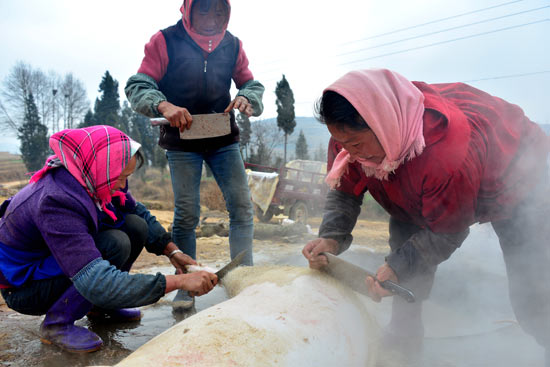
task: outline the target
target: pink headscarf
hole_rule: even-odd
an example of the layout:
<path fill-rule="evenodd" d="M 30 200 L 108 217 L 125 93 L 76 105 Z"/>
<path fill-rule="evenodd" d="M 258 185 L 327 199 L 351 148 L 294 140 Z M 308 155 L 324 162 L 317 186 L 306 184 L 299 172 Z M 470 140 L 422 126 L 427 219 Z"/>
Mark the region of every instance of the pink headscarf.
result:
<path fill-rule="evenodd" d="M 227 27 L 230 17 L 231 5 L 229 0 L 224 0 L 228 6 L 228 12 L 227 21 L 223 27 L 223 31 L 217 34 L 210 36 L 205 36 L 198 33 L 194 31 L 191 21 L 192 4 L 198 0 L 185 0 L 180 8 L 180 12 L 182 13 L 182 19 L 183 25 L 185 29 L 190 36 L 201 48 L 204 52 L 211 53 L 217 47 L 224 38 Z"/>
<path fill-rule="evenodd" d="M 332 91 L 338 93 L 350 102 L 373 131 L 382 146 L 386 155 L 383 161 L 379 164 L 352 157 L 348 151 L 344 149 L 338 154 L 329 173 L 326 178 L 326 182 L 333 188 L 337 187 L 343 174 L 347 171 L 348 165 L 356 160 L 361 164 L 366 175 L 375 177 L 381 180 L 387 179 L 389 174 L 402 164 L 405 160 L 409 160 L 421 154 L 425 146 L 423 131 L 424 96 L 411 82 L 399 74 L 385 69 L 350 71 L 323 91 Z"/>
<path fill-rule="evenodd" d="M 131 139 L 125 134 L 114 127 L 103 125 L 99 125 L 80 129 L 68 129 L 57 132 L 50 137 L 49 144 L 55 154 L 47 158 L 44 167 L 33 175 L 30 180 L 31 183 L 40 180 L 49 170 L 63 165 L 79 183 L 83 186 L 99 208 L 116 221 L 116 217 L 113 212 L 106 208 L 114 196 L 119 196 L 123 206 L 126 198 L 124 193 L 120 191 L 111 194 L 112 188 L 115 183 L 132 156 Z"/>

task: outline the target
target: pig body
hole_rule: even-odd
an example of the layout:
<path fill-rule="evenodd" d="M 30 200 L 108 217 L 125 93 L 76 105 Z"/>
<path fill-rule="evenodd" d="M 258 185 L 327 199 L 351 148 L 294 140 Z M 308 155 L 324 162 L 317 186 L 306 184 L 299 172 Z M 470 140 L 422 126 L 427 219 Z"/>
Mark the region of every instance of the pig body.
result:
<path fill-rule="evenodd" d="M 322 273 L 306 268 L 282 266 L 240 267 L 228 274 L 223 280 L 223 284 L 232 298 L 189 317 L 143 345 L 115 366 L 185 366 L 189 367 L 222 366 L 368 366 L 374 365 L 378 326 L 367 310 L 365 299 Z"/>

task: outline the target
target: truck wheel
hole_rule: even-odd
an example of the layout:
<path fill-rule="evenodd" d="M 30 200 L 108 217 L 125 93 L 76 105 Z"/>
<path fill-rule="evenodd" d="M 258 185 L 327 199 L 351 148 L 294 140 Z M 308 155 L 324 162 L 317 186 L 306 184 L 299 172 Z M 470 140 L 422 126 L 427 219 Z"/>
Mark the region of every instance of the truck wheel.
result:
<path fill-rule="evenodd" d="M 258 205 L 254 205 L 255 214 L 259 221 L 263 223 L 267 223 L 272 219 L 273 215 L 273 211 L 271 207 L 270 206 L 264 214 L 262 210 Z"/>
<path fill-rule="evenodd" d="M 301 223 L 305 225 L 307 224 L 308 216 L 308 208 L 305 202 L 301 201 L 297 201 L 291 208 L 289 214 L 289 219 L 293 220 L 296 222 Z"/>

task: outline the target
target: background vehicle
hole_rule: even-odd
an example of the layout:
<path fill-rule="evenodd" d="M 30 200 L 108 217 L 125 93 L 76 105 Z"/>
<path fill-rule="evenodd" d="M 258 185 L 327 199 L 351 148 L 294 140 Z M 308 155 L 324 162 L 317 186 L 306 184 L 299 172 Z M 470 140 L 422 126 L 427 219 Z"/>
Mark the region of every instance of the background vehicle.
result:
<path fill-rule="evenodd" d="M 328 185 L 324 181 L 326 173 L 326 163 L 317 161 L 295 160 L 287 163 L 285 167 L 277 168 L 246 163 L 248 179 L 257 218 L 263 222 L 267 222 L 275 215 L 283 214 L 295 221 L 307 224 L 308 217 L 313 213 L 320 212 L 324 206 L 326 195 L 329 189 Z"/>

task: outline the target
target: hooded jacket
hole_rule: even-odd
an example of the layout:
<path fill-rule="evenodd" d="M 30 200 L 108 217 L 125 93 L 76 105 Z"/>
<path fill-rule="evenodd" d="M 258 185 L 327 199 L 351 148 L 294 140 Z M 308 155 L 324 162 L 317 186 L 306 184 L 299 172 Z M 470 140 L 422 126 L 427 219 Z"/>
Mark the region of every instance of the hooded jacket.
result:
<path fill-rule="evenodd" d="M 409 253 L 393 252 L 385 259 L 401 280 L 411 276 L 413 259 L 421 259 L 425 266 L 435 266 L 448 258 L 467 236 L 469 226 L 475 223 L 510 219 L 513 211 L 544 178 L 549 149 L 548 138 L 539 126 L 527 118 L 519 107 L 463 83 L 441 84 L 428 84 L 420 82 L 413 82 L 425 97 L 424 103 L 423 132 L 426 146 L 420 155 L 402 164 L 385 180 L 367 176 L 358 162 L 350 163 L 337 188 L 329 192 L 323 222 L 319 230 L 319 237 L 336 239 L 340 244 L 340 252 L 344 251 L 352 241 L 351 232 L 356 221 L 364 193 L 368 191 L 379 204 L 391 215 L 399 220 L 423 228 L 407 241 Z M 337 142 L 331 139 L 328 155 L 328 170 L 332 168 L 335 158 L 342 148 Z"/>
<path fill-rule="evenodd" d="M 178 23 L 155 34 L 145 48 L 145 56 L 137 74 L 129 79 L 125 90 L 132 107 L 137 111 L 147 116 L 154 117 L 161 116 L 158 111 L 158 104 L 164 100 L 178 106 L 187 108 L 191 114 L 218 113 L 224 111 L 231 101 L 230 89 L 232 78 L 240 92 L 236 95 L 245 96 L 253 106 L 255 117 L 262 113 L 263 107 L 261 100 L 265 88 L 258 82 L 253 80 L 253 76 L 248 67 L 248 60 L 239 40 L 226 30 L 214 37 L 211 50 L 204 47 L 204 37 L 193 32 L 190 23 L 190 14 L 194 0 L 188 0 L 182 7 L 183 18 Z M 159 145 L 167 150 L 194 151 L 203 151 L 214 150 L 238 141 L 239 132 L 233 112 L 231 112 L 231 133 L 225 136 L 212 138 L 181 141 L 178 129 L 167 126 L 161 127 Z"/>

